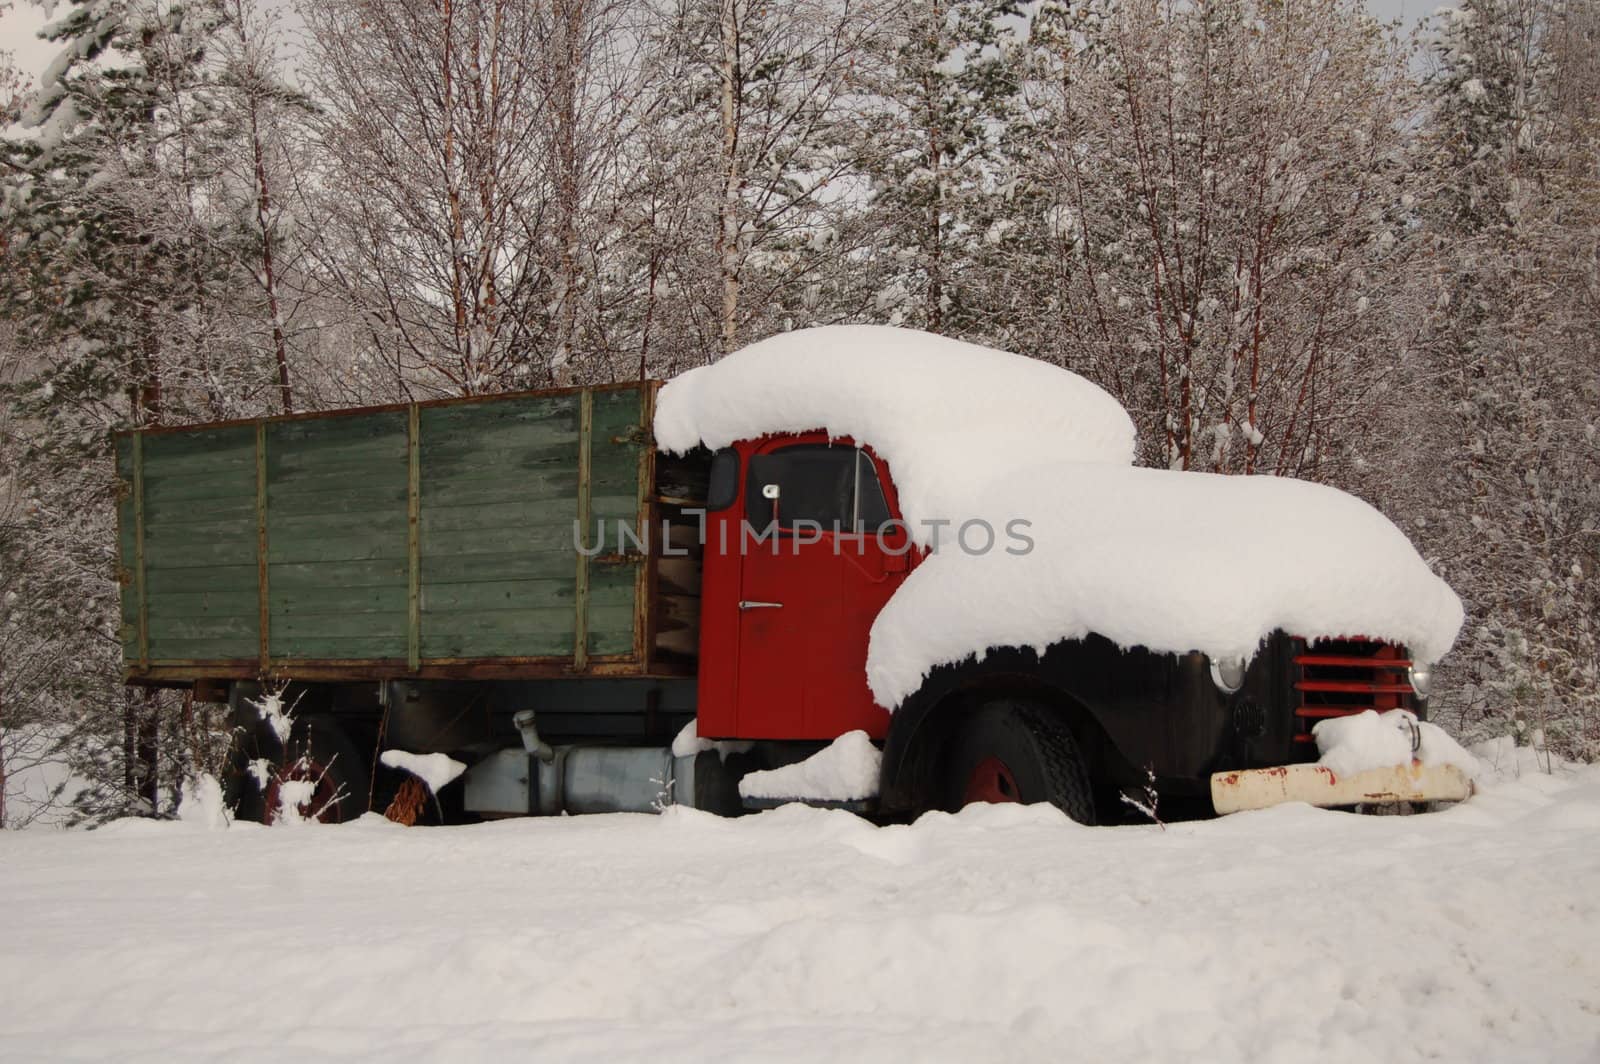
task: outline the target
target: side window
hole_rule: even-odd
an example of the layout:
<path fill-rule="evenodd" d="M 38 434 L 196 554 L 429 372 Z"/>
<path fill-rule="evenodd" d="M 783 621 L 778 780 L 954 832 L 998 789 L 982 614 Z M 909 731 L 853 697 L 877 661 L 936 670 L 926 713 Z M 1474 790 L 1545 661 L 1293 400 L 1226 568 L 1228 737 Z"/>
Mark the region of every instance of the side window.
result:
<path fill-rule="evenodd" d="M 890 517 L 884 493 L 871 458 L 855 447 L 824 444 L 797 444 L 751 458 L 746 488 L 747 518 L 755 528 L 764 528 L 777 515 L 779 526 L 787 529 L 802 521 L 814 522 L 826 532 L 838 526 L 841 530 L 876 531 Z M 778 485 L 779 498 L 775 501 L 764 496 L 763 487 L 772 484 Z"/>
<path fill-rule="evenodd" d="M 719 449 L 715 454 L 710 467 L 706 506 L 708 512 L 720 511 L 732 505 L 737 496 L 739 468 L 739 455 L 732 447 Z"/>
<path fill-rule="evenodd" d="M 776 514 L 780 527 L 788 528 L 801 521 L 813 522 L 828 531 L 837 523 L 847 528 L 853 515 L 855 467 L 855 448 L 822 444 L 799 444 L 752 457 L 746 494 L 748 520 L 757 528 L 765 527 Z M 776 500 L 764 498 L 763 486 L 774 483 L 779 487 L 780 497 Z"/>
<path fill-rule="evenodd" d="M 873 461 L 865 451 L 857 451 L 858 471 L 856 498 L 856 532 L 876 533 L 891 518 L 886 498 Z"/>

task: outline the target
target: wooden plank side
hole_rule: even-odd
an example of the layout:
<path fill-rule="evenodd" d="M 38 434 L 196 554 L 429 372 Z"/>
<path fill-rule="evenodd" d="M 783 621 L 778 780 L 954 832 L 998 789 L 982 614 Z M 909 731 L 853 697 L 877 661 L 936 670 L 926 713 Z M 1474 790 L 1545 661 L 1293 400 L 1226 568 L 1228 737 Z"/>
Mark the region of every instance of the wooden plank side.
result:
<path fill-rule="evenodd" d="M 273 565 L 271 571 L 271 588 L 274 595 L 280 592 L 286 595 L 336 588 L 354 590 L 377 587 L 403 588 L 406 581 L 406 562 L 402 556 L 381 559 L 356 561 L 349 560 L 300 562 L 285 562 Z"/>
<path fill-rule="evenodd" d="M 420 665 L 421 645 L 420 574 L 420 410 L 414 403 L 407 409 L 407 582 L 407 668 L 414 672 Z"/>
<path fill-rule="evenodd" d="M 153 622 L 150 649 L 150 660 L 230 660 L 253 654 L 257 642 L 255 617 L 249 616 L 191 618 L 180 621 L 169 619 Z"/>
<path fill-rule="evenodd" d="M 163 593 L 151 590 L 147 592 L 147 606 L 153 623 L 170 618 L 175 620 L 196 619 L 209 616 L 228 617 L 243 617 L 257 607 L 256 589 L 252 587 L 240 590 L 188 589 Z"/>
<path fill-rule="evenodd" d="M 513 452 L 524 457 L 569 448 L 575 438 L 578 400 L 574 395 L 538 397 L 509 397 L 490 403 L 449 407 L 425 407 L 420 410 L 428 458 L 436 462 L 447 462 L 456 458 L 474 460 L 489 452 Z"/>
<path fill-rule="evenodd" d="M 420 408 L 419 415 L 419 592 L 420 654 L 423 659 L 512 656 L 566 656 L 572 653 L 573 564 L 572 519 L 577 486 L 579 400 L 573 394 L 529 398 L 517 397 L 486 404 Z"/>
<path fill-rule="evenodd" d="M 595 526 L 603 525 L 609 554 L 622 550 L 619 522 L 639 537 L 643 496 L 639 479 L 648 466 L 640 462 L 640 451 L 649 437 L 649 427 L 644 420 L 648 405 L 640 388 L 595 393 L 592 418 L 589 511 Z M 639 598 L 646 584 L 637 563 L 618 566 L 591 566 L 589 622 L 586 651 L 592 655 L 629 654 L 643 655 L 645 618 Z"/>
<path fill-rule="evenodd" d="M 486 612 L 433 610 L 425 614 L 428 622 L 423 631 L 423 655 L 424 659 L 529 656 L 569 657 L 573 644 L 573 613 L 569 605 L 563 608 L 506 610 Z"/>
<path fill-rule="evenodd" d="M 255 542 L 235 539 L 220 539 L 189 541 L 181 539 L 169 543 L 165 537 L 146 539 L 145 560 L 147 572 L 158 570 L 176 570 L 252 564 L 256 556 Z"/>
<path fill-rule="evenodd" d="M 590 533 L 592 514 L 590 506 L 592 440 L 592 392 L 586 389 L 580 393 L 579 424 L 577 514 L 574 535 L 575 561 L 575 585 L 573 617 L 573 662 L 575 671 L 583 671 L 588 665 L 588 599 L 590 558 Z"/>
<path fill-rule="evenodd" d="M 166 480 L 192 476 L 205 477 L 221 476 L 248 477 L 254 467 L 253 426 L 241 424 L 191 432 L 158 434 L 140 433 L 152 474 Z"/>
<path fill-rule="evenodd" d="M 361 615 L 377 613 L 387 614 L 407 608 L 407 593 L 404 587 L 391 583 L 385 586 L 351 587 L 304 587 L 289 589 L 274 584 L 269 593 L 269 601 L 274 617 L 289 617 L 299 615 L 338 614 Z"/>
<path fill-rule="evenodd" d="M 570 563 L 573 550 L 574 532 L 570 516 L 560 525 L 540 524 L 532 526 L 491 527 L 463 530 L 435 531 L 425 515 L 421 537 L 421 548 L 425 569 L 430 563 L 452 556 L 489 554 L 540 553 L 551 551 L 566 551 Z"/>
<path fill-rule="evenodd" d="M 579 627 L 573 521 L 578 511 L 580 392 L 417 407 L 416 474 L 409 469 L 407 407 L 263 423 L 267 627 L 271 661 L 404 662 L 407 656 L 410 584 L 415 580 L 417 643 L 409 652 L 426 660 L 599 658 L 595 668 L 608 671 L 637 651 L 639 565 L 587 565 L 586 625 Z M 262 622 L 252 615 L 256 553 L 255 423 L 160 434 L 167 463 L 154 468 L 144 498 L 156 520 L 148 532 L 146 566 L 152 618 L 166 627 L 150 656 L 158 661 L 253 660 Z M 590 503 L 592 517 L 637 523 L 646 404 L 637 386 L 590 391 Z M 415 544 L 407 531 L 407 508 L 415 492 Z M 132 532 L 119 536 L 119 557 L 132 554 Z M 124 595 L 123 627 L 136 616 Z M 611 528 L 604 550 L 617 546 Z"/>
<path fill-rule="evenodd" d="M 402 409 L 267 424 L 265 472 L 267 592 L 271 659 L 404 658 L 406 651 L 407 528 L 407 411 Z"/>
<path fill-rule="evenodd" d="M 159 526 L 177 525 L 184 527 L 208 526 L 212 524 L 223 525 L 239 522 L 249 524 L 254 522 L 255 500 L 253 493 L 248 497 L 231 494 L 225 497 L 214 497 L 168 501 L 154 500 L 147 484 L 145 496 L 145 512 L 147 519 Z"/>
<path fill-rule="evenodd" d="M 532 609 L 558 607 L 570 610 L 574 595 L 572 582 L 566 574 L 542 579 L 512 580 L 505 579 L 450 583 L 429 583 L 421 596 L 424 609 L 435 612 L 469 610 L 487 611 Z M 570 555 L 563 558 L 567 569 L 571 566 Z"/>
<path fill-rule="evenodd" d="M 427 588 L 454 583 L 469 583 L 504 580 L 511 581 L 557 579 L 565 582 L 569 590 L 571 586 L 572 556 L 569 530 L 567 543 L 548 550 L 523 549 L 497 552 L 467 553 L 442 550 L 433 556 L 424 555 L 420 568 L 425 595 Z"/>
<path fill-rule="evenodd" d="M 200 513 L 192 520 L 176 520 L 169 517 L 153 517 L 147 508 L 146 515 L 146 548 L 156 545 L 171 549 L 180 549 L 189 545 L 203 545 L 218 542 L 236 542 L 253 537 L 255 530 L 255 515 L 214 517 Z"/>
<path fill-rule="evenodd" d="M 187 654 L 200 644 L 207 656 L 226 660 L 252 655 L 259 640 L 259 616 L 249 584 L 241 586 L 236 573 L 253 566 L 255 558 L 254 496 L 255 428 L 247 423 L 200 430 L 135 436 L 142 453 L 144 591 L 148 612 L 148 650 L 150 659 L 167 659 Z"/>
<path fill-rule="evenodd" d="M 328 479 L 328 487 L 306 488 L 307 478 L 299 478 L 292 488 L 278 486 L 269 492 L 268 504 L 271 511 L 281 516 L 331 514 L 370 514 L 374 509 L 383 510 L 404 506 L 406 499 L 406 484 L 402 481 L 386 480 L 381 477 L 353 484 L 350 476 L 342 475 Z"/>
<path fill-rule="evenodd" d="M 273 656 L 311 656 L 302 651 L 287 655 L 278 649 L 280 642 L 293 646 L 327 637 L 340 639 L 358 637 L 382 640 L 389 646 L 394 633 L 400 633 L 399 645 L 403 654 L 406 613 L 403 602 L 399 609 L 379 612 L 359 613 L 346 610 L 336 613 L 274 613 L 272 634 L 274 645 Z M 318 656 L 334 657 L 338 655 L 323 651 Z"/>
<path fill-rule="evenodd" d="M 477 531 L 491 532 L 509 528 L 545 533 L 557 527 L 564 533 L 568 549 L 573 545 L 572 516 L 571 510 L 576 484 L 574 477 L 571 488 L 559 494 L 543 493 L 534 498 L 519 497 L 500 502 L 489 502 L 466 505 L 440 505 L 430 495 L 430 504 L 423 516 L 421 526 L 424 535 L 439 538 L 449 535 L 450 540 L 469 539 Z M 540 542 L 552 542 L 552 536 L 539 535 Z M 553 512 L 558 509 L 564 511 L 558 521 Z"/>
<path fill-rule="evenodd" d="M 509 476 L 475 477 L 460 476 L 440 477 L 434 467 L 427 468 L 421 486 L 434 517 L 459 507 L 519 505 L 567 506 L 576 494 L 577 478 L 573 455 L 569 454 L 567 463 L 548 465 Z"/>
<path fill-rule="evenodd" d="M 257 571 L 254 564 L 244 565 L 197 567 L 181 569 L 149 569 L 146 574 L 147 594 L 151 599 L 165 595 L 192 593 L 198 594 L 248 591 L 254 593 L 257 587 Z"/>
<path fill-rule="evenodd" d="M 212 472 L 184 473 L 173 472 L 158 464 L 147 476 L 145 485 L 147 509 L 167 508 L 180 515 L 195 512 L 203 513 L 218 510 L 229 513 L 242 501 L 254 501 L 253 481 L 248 483 L 244 479 L 248 471 L 232 470 Z"/>
<path fill-rule="evenodd" d="M 590 566 L 588 650 L 591 655 L 600 655 L 628 653 L 634 649 L 634 627 L 635 566 L 631 564 L 610 566 Z"/>

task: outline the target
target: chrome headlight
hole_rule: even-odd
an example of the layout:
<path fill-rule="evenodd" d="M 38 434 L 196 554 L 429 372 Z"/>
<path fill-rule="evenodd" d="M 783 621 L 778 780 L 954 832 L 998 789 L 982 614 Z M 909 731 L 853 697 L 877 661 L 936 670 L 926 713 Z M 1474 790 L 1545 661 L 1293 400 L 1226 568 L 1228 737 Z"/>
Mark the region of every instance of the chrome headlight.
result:
<path fill-rule="evenodd" d="M 1237 692 L 1243 685 L 1247 666 L 1246 660 L 1242 656 L 1210 660 L 1210 675 L 1216 687 L 1225 693 L 1230 694 Z"/>
<path fill-rule="evenodd" d="M 1407 669 L 1407 677 L 1410 684 L 1417 697 L 1421 699 L 1428 699 L 1431 683 L 1431 668 L 1423 664 L 1414 664 Z"/>

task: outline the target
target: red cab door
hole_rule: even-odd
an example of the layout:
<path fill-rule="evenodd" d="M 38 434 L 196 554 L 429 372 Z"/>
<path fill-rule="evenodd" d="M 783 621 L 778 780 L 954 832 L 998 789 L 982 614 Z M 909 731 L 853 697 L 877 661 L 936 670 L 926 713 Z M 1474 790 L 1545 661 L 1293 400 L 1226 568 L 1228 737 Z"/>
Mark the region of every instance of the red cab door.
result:
<path fill-rule="evenodd" d="M 871 622 L 909 570 L 910 548 L 905 528 L 894 521 L 893 491 L 883 466 L 869 450 L 818 435 L 767 439 L 747 453 L 744 474 L 743 541 L 739 546 L 738 650 L 736 691 L 738 736 L 751 738 L 830 739 L 857 727 L 880 739 L 887 731 L 888 713 L 874 703 L 866 684 L 866 655 Z"/>

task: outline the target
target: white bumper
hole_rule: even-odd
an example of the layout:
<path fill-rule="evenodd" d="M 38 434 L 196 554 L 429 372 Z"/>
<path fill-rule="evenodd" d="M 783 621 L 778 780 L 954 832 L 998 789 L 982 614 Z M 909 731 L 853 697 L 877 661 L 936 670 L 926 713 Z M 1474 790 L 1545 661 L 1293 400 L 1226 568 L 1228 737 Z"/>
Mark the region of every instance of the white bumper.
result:
<path fill-rule="evenodd" d="M 1213 774 L 1210 789 L 1217 814 L 1264 808 L 1287 802 L 1302 802 L 1323 807 L 1368 804 L 1464 800 L 1473 793 L 1473 782 L 1457 767 L 1450 765 L 1424 766 L 1415 762 L 1409 765 L 1373 769 L 1341 778 L 1319 764 L 1300 764 Z"/>

